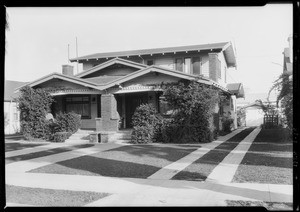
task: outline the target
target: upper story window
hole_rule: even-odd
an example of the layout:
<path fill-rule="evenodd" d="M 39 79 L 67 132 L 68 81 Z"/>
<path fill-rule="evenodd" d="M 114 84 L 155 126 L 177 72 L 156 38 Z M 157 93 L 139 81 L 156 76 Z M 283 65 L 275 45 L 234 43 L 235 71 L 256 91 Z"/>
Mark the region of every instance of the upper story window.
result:
<path fill-rule="evenodd" d="M 222 70 L 221 65 L 221 63 L 219 59 L 218 60 L 217 72 L 217 76 L 220 80 L 222 78 L 221 75 Z"/>
<path fill-rule="evenodd" d="M 198 75 L 201 74 L 201 58 L 199 57 L 187 57 L 185 58 L 176 58 L 175 61 L 175 69 L 178 71 L 185 72 L 185 73 Z"/>
<path fill-rule="evenodd" d="M 175 68 L 177 71 L 181 71 L 182 73 L 183 69 L 183 58 L 176 58 L 175 61 Z"/>
<path fill-rule="evenodd" d="M 147 65 L 150 66 L 154 64 L 154 60 L 147 60 Z"/>

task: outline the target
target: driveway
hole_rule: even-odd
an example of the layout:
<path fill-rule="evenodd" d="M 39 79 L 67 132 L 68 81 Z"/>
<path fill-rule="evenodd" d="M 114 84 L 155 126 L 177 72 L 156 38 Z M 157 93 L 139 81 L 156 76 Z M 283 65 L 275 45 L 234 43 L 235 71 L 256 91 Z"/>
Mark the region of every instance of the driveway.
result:
<path fill-rule="evenodd" d="M 119 143 L 97 144 L 83 144 L 79 145 L 52 143 L 37 144 L 20 141 L 11 141 L 6 143 L 6 167 L 7 201 L 8 205 L 50 205 L 71 206 L 75 205 L 82 206 L 212 206 L 227 206 L 229 201 L 271 202 L 292 203 L 292 186 L 288 180 L 280 180 L 272 183 L 245 179 L 238 181 L 245 172 L 245 168 L 240 170 L 241 165 L 245 166 L 245 158 L 249 160 L 247 155 L 256 142 L 256 138 L 262 133 L 260 128 L 247 128 L 237 130 L 210 143 L 202 144 L 162 144 L 140 145 L 124 145 Z M 46 202 L 49 196 L 53 195 L 52 191 L 56 192 L 58 197 L 73 196 L 73 200 Z M 38 199 L 39 194 L 43 194 L 43 199 L 34 202 L 25 198 L 27 192 L 38 195 L 33 199 Z M 24 198 L 15 198 L 19 193 L 24 194 Z M 289 155 L 285 154 L 287 160 L 281 164 L 288 164 Z M 286 173 L 290 172 L 290 167 L 286 165 Z M 282 178 L 284 171 L 280 170 L 281 174 L 277 177 Z M 74 192 L 66 195 L 65 191 Z M 272 153 L 278 156 L 282 153 Z M 86 196 L 90 197 L 82 200 Z"/>

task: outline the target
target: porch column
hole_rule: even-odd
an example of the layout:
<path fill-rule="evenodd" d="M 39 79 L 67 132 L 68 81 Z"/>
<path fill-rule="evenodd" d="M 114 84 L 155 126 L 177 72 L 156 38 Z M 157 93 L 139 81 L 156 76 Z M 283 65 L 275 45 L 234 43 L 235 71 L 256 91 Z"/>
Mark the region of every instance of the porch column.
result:
<path fill-rule="evenodd" d="M 119 113 L 118 115 L 117 108 L 117 103 L 115 98 L 113 94 L 102 94 L 101 97 L 101 118 L 97 118 L 96 121 L 96 130 L 99 131 L 118 131 Z"/>

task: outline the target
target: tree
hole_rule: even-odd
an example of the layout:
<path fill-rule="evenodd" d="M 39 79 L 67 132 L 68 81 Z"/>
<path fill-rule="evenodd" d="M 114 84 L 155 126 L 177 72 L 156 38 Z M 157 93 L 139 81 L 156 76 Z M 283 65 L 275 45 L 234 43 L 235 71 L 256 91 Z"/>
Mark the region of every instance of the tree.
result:
<path fill-rule="evenodd" d="M 273 85 L 269 91 L 269 95 L 275 89 L 279 90 L 279 94 L 277 97 L 277 106 L 280 101 L 281 103 L 281 107 L 283 110 L 283 115 L 284 113 L 286 123 L 289 129 L 293 129 L 293 80 L 290 79 L 290 75 L 286 73 L 282 73 L 278 78 L 279 79 L 275 80 Z"/>

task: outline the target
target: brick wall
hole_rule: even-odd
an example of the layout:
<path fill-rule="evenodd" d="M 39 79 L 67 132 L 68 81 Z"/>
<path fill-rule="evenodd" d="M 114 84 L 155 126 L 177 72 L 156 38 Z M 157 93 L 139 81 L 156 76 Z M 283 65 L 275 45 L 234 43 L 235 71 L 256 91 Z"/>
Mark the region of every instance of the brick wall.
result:
<path fill-rule="evenodd" d="M 119 113 L 118 115 L 117 109 L 117 105 L 115 97 L 113 94 L 104 94 L 102 95 L 101 96 L 101 118 L 96 118 L 96 130 L 99 131 L 118 131 Z"/>

